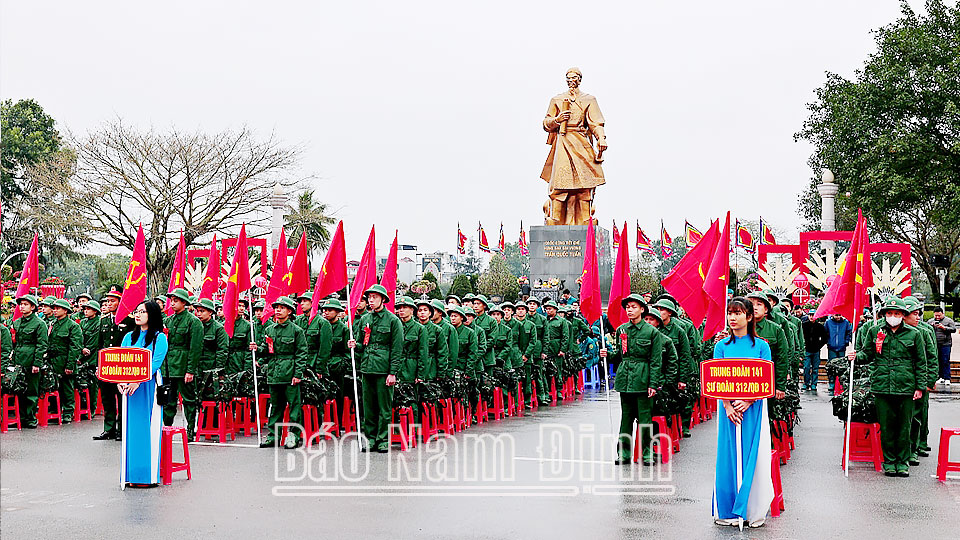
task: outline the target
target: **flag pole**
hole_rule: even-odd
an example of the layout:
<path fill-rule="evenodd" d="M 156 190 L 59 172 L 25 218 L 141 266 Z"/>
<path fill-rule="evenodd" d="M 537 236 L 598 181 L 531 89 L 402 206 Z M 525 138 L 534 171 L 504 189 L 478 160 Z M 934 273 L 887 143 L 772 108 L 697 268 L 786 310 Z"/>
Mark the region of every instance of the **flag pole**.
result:
<path fill-rule="evenodd" d="M 845 434 L 844 471 L 844 476 L 849 478 L 849 464 L 851 431 L 850 426 L 852 419 L 852 402 L 855 359 L 849 361 L 849 384 L 847 388 L 848 394 L 848 405 Z M 852 333 L 855 337 L 860 318 L 860 314 L 855 314 L 855 319 L 853 323 Z M 870 295 L 871 308 L 876 318 L 876 304 L 874 296 L 871 290 Z"/>
<path fill-rule="evenodd" d="M 358 396 L 358 392 L 357 373 L 355 355 L 355 347 L 350 347 L 351 365 L 353 377 L 354 402 L 356 426 L 358 435 L 357 438 L 358 449 L 363 452 L 362 437 L 362 433 L 360 413 L 360 404 Z M 353 315 L 352 311 L 354 306 L 347 305 L 348 327 L 350 341 L 355 342 L 353 330 Z M 349 281 L 346 285 L 346 295 L 349 305 L 350 291 L 350 286 Z"/>
<path fill-rule="evenodd" d="M 257 431 L 258 442 L 262 440 L 261 425 L 262 424 L 259 411 L 259 392 L 257 378 L 257 370 L 256 351 L 251 351 L 252 357 L 253 380 L 254 390 L 254 399 L 253 406 Z M 250 289 L 247 289 L 247 298 L 250 309 L 249 315 L 250 319 L 250 334 L 252 343 L 256 343 L 255 330 L 253 320 L 253 304 Z"/>

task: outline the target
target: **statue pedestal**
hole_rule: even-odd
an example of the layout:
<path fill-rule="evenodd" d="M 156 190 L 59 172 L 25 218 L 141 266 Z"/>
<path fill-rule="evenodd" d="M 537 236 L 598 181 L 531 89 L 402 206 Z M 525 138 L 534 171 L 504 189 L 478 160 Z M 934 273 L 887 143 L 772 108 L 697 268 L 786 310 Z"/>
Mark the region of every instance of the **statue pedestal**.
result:
<path fill-rule="evenodd" d="M 530 261 L 530 284 L 535 294 L 539 280 L 545 281 L 555 278 L 565 282 L 563 288 L 570 289 L 572 295 L 579 298 L 579 286 L 576 281 L 582 273 L 588 226 L 531 226 L 529 239 Z M 613 261 L 611 256 L 610 235 L 607 230 L 595 226 L 599 264 L 601 296 L 604 303 L 607 301 L 611 282 Z"/>

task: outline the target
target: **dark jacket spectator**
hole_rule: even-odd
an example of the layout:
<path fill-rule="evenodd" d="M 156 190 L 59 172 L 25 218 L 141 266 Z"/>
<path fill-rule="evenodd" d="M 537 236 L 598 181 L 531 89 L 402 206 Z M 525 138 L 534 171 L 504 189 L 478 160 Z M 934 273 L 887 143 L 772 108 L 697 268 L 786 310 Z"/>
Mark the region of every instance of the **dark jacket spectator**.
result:
<path fill-rule="evenodd" d="M 950 318 L 945 316 L 941 310 L 938 309 L 934 311 L 934 317 L 929 322 L 934 328 L 938 347 L 952 346 L 952 334 L 957 331 L 955 322 Z"/>
<path fill-rule="evenodd" d="M 852 342 L 852 324 L 842 316 L 834 315 L 827 320 L 825 327 L 829 335 L 829 340 L 827 344 L 830 349 L 834 351 L 845 351 L 846 347 Z"/>
<path fill-rule="evenodd" d="M 817 320 L 808 318 L 802 322 L 802 330 L 806 352 L 811 353 L 817 353 L 821 351 L 824 345 L 827 345 L 829 340 L 829 334 L 825 326 Z"/>

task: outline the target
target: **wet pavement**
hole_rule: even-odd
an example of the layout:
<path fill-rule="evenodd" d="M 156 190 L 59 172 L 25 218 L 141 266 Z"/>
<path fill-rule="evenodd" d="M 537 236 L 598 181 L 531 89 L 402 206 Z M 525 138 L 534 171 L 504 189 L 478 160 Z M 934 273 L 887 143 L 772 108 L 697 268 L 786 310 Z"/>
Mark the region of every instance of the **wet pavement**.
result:
<path fill-rule="evenodd" d="M 4 538 L 234 538 L 320 537 L 359 538 L 677 538 L 955 538 L 960 515 L 960 480 L 941 484 L 933 478 L 940 426 L 960 427 L 960 397 L 934 395 L 930 408 L 932 454 L 905 479 L 887 478 L 867 464 L 854 464 L 847 479 L 840 469 L 843 429 L 831 413 L 827 393 L 803 396 L 793 458 L 782 469 L 786 511 L 760 529 L 743 531 L 714 525 L 710 516 L 716 420 L 696 426 L 669 467 L 613 466 L 612 423 L 620 418 L 616 393 L 610 413 L 603 393 L 588 392 L 584 400 L 470 428 L 442 448 L 420 446 L 406 453 L 358 454 L 353 445 L 322 445 L 308 452 L 221 446 L 190 445 L 193 480 L 175 472 L 173 485 L 150 489 L 118 489 L 119 443 L 90 440 L 101 429 L 99 421 L 0 435 L 0 535 Z M 960 441 L 955 441 L 954 460 L 960 460 Z M 355 473 L 336 463 L 360 465 Z M 504 434 L 498 441 L 478 436 Z M 254 443 L 256 439 L 240 437 L 239 442 Z"/>

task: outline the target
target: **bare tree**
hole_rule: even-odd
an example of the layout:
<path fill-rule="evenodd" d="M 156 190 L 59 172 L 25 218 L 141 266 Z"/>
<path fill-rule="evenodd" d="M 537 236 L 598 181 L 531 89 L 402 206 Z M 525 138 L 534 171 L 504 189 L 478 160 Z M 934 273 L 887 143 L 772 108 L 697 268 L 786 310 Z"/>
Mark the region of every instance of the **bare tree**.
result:
<path fill-rule="evenodd" d="M 78 196 L 76 202 L 90 221 L 99 242 L 132 250 L 139 223 L 145 227 L 147 266 L 153 291 L 158 291 L 165 287 L 174 258 L 179 231 L 183 230 L 187 245 L 209 234 L 236 235 L 241 223 L 257 224 L 269 219 L 269 210 L 263 206 L 275 184 L 292 185 L 285 177 L 298 165 L 300 148 L 282 146 L 273 136 L 264 141 L 257 140 L 249 129 L 211 134 L 182 132 L 174 129 L 167 132 L 139 131 L 116 120 L 74 142 L 77 152 L 77 167 L 74 179 Z"/>

